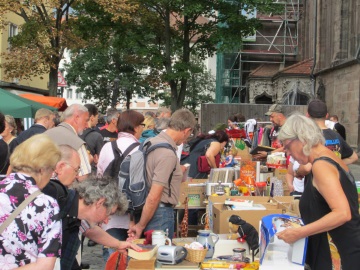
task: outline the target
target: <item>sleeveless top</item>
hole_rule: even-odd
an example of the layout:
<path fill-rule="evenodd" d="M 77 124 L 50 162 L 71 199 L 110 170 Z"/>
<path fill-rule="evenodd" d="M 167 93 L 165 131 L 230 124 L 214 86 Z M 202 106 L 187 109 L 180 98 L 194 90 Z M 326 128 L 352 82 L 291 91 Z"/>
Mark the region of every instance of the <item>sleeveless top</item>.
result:
<path fill-rule="evenodd" d="M 335 270 L 339 269 L 346 270 L 360 270 L 360 217 L 358 207 L 358 196 L 353 175 L 347 172 L 337 163 L 333 160 L 327 157 L 320 157 L 313 162 L 320 160 L 324 160 L 336 166 L 339 172 L 341 186 L 345 194 L 349 204 L 352 216 L 351 220 L 338 227 L 327 232 L 321 233 L 308 237 L 308 245 L 306 257 L 306 262 L 311 268 L 311 270 Z M 306 225 L 321 218 L 332 211 L 323 197 L 313 185 L 312 176 L 305 186 L 304 192 L 300 200 L 300 210 L 302 218 Z"/>

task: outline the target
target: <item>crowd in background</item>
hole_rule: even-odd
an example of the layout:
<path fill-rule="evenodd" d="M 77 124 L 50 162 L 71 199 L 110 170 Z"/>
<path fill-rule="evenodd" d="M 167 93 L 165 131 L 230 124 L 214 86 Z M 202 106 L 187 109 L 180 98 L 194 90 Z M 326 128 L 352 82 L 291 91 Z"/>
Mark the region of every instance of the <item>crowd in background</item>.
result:
<path fill-rule="evenodd" d="M 108 109 L 105 117 L 100 117 L 97 107 L 92 104 L 70 106 L 59 116 L 48 109 L 39 109 L 34 116 L 35 123 L 27 130 L 20 132 L 13 116 L 0 114 L 0 173 L 5 177 L 0 183 L 1 210 L 0 223 L 4 226 L 0 230 L 0 248 L 4 251 L 0 256 L 0 261 L 7 263 L 7 270 L 28 265 L 45 269 L 82 269 L 87 268 L 78 253 L 82 243 L 80 235 L 88 237 L 90 245 L 102 244 L 105 262 L 117 249 L 123 252 L 130 247 L 139 251 L 139 247 L 125 240 L 140 238 L 149 230 L 166 230 L 171 239 L 174 234 L 174 207 L 178 204 L 180 186 L 186 169 L 188 178 L 207 179 L 211 169 L 220 167 L 220 159 L 230 147 L 232 130 L 251 129 L 254 135 L 261 126 L 252 119 L 247 121 L 241 113 L 230 115 L 225 125 L 219 125 L 212 131 L 202 133 L 194 116 L 189 110 L 181 109 L 172 113 L 168 108 L 160 108 L 156 114 L 149 112 L 142 114 L 132 110 L 121 112 L 115 109 Z M 307 263 L 314 269 L 331 269 L 331 255 L 328 248 L 330 243 L 336 244 L 344 269 L 359 269 L 360 238 L 359 227 L 360 219 L 357 209 L 357 196 L 353 178 L 346 164 L 357 162 L 357 155 L 346 142 L 346 132 L 335 114 L 329 118 L 335 123 L 330 129 L 326 121 L 329 117 L 326 104 L 318 99 L 309 102 L 307 116 L 297 114 L 287 117 L 281 105 L 273 104 L 266 114 L 272 125 L 264 136 L 268 145 L 275 149 L 270 152 L 257 152 L 252 156 L 253 160 L 264 161 L 270 153 L 285 152 L 290 161 L 286 178 L 291 194 L 301 197 L 300 210 L 306 225 L 299 229 L 286 229 L 277 236 L 290 244 L 302 237 L 309 237 Z M 127 211 L 127 200 L 117 187 L 118 172 L 112 166 L 118 151 L 125 156 L 130 155 L 139 149 L 139 144 L 147 141 L 153 144 L 166 143 L 172 148 L 159 148 L 148 156 L 146 171 L 149 192 L 142 212 L 131 216 Z M 251 148 L 260 143 L 246 134 L 247 145 Z M 328 259 L 326 268 L 321 268 L 319 257 Z M 205 169 L 197 164 L 202 156 L 206 164 Z M 11 213 L 17 208 L 21 214 L 13 217 Z M 25 199 L 31 196 L 33 201 Z"/>

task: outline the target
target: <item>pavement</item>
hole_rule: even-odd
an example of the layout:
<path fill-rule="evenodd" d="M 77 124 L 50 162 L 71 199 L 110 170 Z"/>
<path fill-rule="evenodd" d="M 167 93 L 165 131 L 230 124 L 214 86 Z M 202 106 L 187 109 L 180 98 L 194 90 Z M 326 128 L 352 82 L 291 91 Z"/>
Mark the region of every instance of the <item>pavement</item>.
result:
<path fill-rule="evenodd" d="M 102 257 L 102 247 L 101 245 L 97 245 L 92 247 L 88 247 L 87 244 L 87 238 L 84 243 L 83 258 L 83 262 L 91 264 L 90 265 L 90 270 L 104 270 L 105 264 L 105 263 Z M 355 178 L 355 180 L 360 181 L 360 161 L 356 162 L 358 163 L 350 164 L 349 167 L 353 174 Z M 360 157 L 360 152 L 359 155 Z"/>
<path fill-rule="evenodd" d="M 90 270 L 104 270 L 105 266 L 105 263 L 102 256 L 102 245 L 98 244 L 92 247 L 88 247 L 87 244 L 88 239 L 86 238 L 84 242 L 84 247 L 82 260 L 85 264 L 86 263 L 90 264 Z"/>

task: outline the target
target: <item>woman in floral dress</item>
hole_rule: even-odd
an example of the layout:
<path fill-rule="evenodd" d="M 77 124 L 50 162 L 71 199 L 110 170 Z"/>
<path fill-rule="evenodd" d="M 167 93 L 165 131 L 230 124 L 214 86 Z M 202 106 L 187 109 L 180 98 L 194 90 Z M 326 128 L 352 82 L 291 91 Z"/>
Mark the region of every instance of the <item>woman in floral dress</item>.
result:
<path fill-rule="evenodd" d="M 16 268 L 23 269 L 53 269 L 56 259 L 60 254 L 62 230 L 58 204 L 56 200 L 42 193 L 41 193 L 30 202 L 0 235 L 0 269 L 12 269 Z M 10 163 L 14 172 L 0 182 L 0 225 L 4 222 L 19 205 L 31 194 L 45 187 L 49 180 L 54 170 L 56 163 L 60 160 L 61 154 L 58 148 L 47 135 L 40 134 L 32 137 L 18 146 L 10 157 Z"/>

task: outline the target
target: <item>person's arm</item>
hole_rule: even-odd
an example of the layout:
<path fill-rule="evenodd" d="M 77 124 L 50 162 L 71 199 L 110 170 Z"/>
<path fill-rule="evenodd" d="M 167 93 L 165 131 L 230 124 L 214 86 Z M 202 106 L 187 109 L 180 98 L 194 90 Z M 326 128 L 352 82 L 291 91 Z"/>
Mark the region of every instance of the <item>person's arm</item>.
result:
<path fill-rule="evenodd" d="M 298 169 L 295 171 L 294 172 L 294 176 L 300 179 L 301 179 L 305 176 L 310 173 L 312 168 L 312 164 L 310 163 L 308 163 L 304 165 L 300 165 Z"/>
<path fill-rule="evenodd" d="M 266 159 L 267 157 L 267 156 L 277 152 L 284 152 L 284 147 L 279 147 L 281 148 L 278 148 L 270 152 L 262 151 L 258 151 L 256 154 L 252 155 L 254 159 L 259 159 L 257 160 Z"/>
<path fill-rule="evenodd" d="M 293 163 L 290 162 L 288 166 L 286 175 L 285 176 L 286 181 L 290 192 L 293 192 L 294 191 L 294 187 L 293 184 L 294 178 Z"/>
<path fill-rule="evenodd" d="M 157 209 L 160 202 L 162 193 L 164 189 L 165 188 L 161 185 L 156 183 L 152 183 L 151 188 L 149 193 L 142 211 L 141 217 L 139 222 L 133 226 L 129 228 L 128 233 L 130 239 L 135 239 L 140 238 L 141 234 L 150 220 L 151 220 L 154 214 Z"/>
<path fill-rule="evenodd" d="M 353 153 L 350 157 L 342 159 L 345 164 L 348 165 L 354 163 L 358 160 L 358 156 L 354 151 Z"/>
<path fill-rule="evenodd" d="M 318 220 L 308 224 L 299 228 L 289 228 L 277 234 L 278 238 L 283 240 L 287 243 L 293 243 L 299 239 L 316 234 L 329 231 L 342 225 L 351 219 L 351 213 L 349 204 L 341 185 L 339 179 L 340 176 L 337 168 L 325 161 L 317 161 L 313 166 L 312 170 L 314 178 L 313 179 L 313 184 L 326 201 L 331 210 L 332 211 Z"/>
<path fill-rule="evenodd" d="M 340 142 L 340 151 L 342 160 L 346 165 L 351 164 L 357 161 L 358 160 L 358 156 L 346 141 L 339 135 L 338 138 Z"/>
<path fill-rule="evenodd" d="M 18 268 L 16 269 L 27 270 L 36 270 L 40 269 L 45 270 L 53 270 L 55 265 L 56 257 L 46 257 L 44 258 L 37 258 L 36 262 L 25 265 Z"/>
<path fill-rule="evenodd" d="M 115 238 L 98 226 L 94 226 L 85 232 L 85 236 L 97 243 L 106 246 L 119 250 L 121 252 L 125 253 L 127 248 L 130 248 L 138 251 L 142 249 L 138 246 L 130 242 L 122 241 L 119 240 Z"/>
<path fill-rule="evenodd" d="M 210 167 L 211 168 L 217 168 L 216 162 L 215 160 L 215 156 L 220 153 L 221 148 L 221 144 L 218 142 L 211 142 L 210 145 L 205 154 L 205 156 Z"/>

